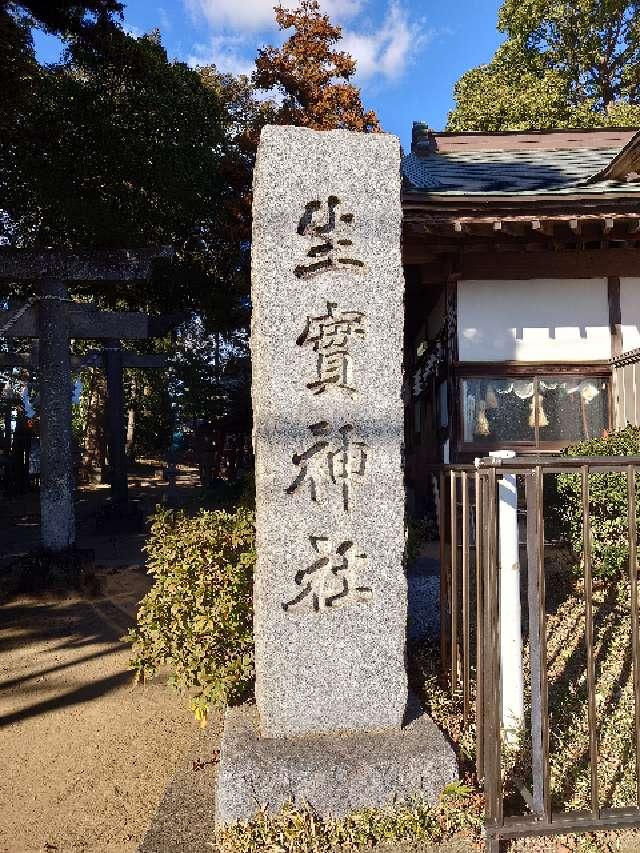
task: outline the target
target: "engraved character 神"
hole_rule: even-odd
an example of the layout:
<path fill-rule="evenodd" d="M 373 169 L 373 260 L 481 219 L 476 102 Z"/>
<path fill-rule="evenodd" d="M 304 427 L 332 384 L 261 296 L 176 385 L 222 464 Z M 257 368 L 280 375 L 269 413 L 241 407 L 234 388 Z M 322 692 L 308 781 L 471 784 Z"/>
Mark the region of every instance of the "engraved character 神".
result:
<path fill-rule="evenodd" d="M 324 484 L 341 487 L 343 507 L 346 512 L 350 509 L 352 497 L 353 481 L 355 477 L 362 478 L 365 474 L 367 458 L 367 444 L 353 439 L 354 426 L 348 423 L 338 429 L 338 438 L 333 443 L 330 439 L 331 428 L 328 422 L 322 421 L 309 426 L 312 436 L 317 440 L 301 453 L 293 455 L 292 461 L 299 469 L 298 474 L 286 490 L 290 494 L 296 491 L 304 482 L 308 480 L 311 499 L 315 502 L 319 501 Z"/>
<path fill-rule="evenodd" d="M 282 605 L 285 612 L 322 611 L 328 608 L 342 607 L 350 605 L 369 602 L 373 596 L 371 587 L 360 585 L 358 579 L 367 567 L 367 555 L 361 552 L 352 540 L 344 540 L 334 548 L 331 539 L 326 536 L 310 536 L 309 540 L 318 557 L 309 567 L 299 570 L 295 576 L 295 583 L 300 589 L 295 597 Z"/>
<path fill-rule="evenodd" d="M 356 391 L 353 381 L 350 347 L 353 340 L 365 338 L 364 312 L 356 311 L 336 312 L 337 303 L 327 302 L 327 314 L 316 317 L 308 317 L 305 329 L 295 342 L 301 346 L 310 345 L 317 354 L 316 365 L 316 378 L 306 385 L 317 395 L 324 392 L 327 388 L 333 386 L 341 388 L 352 394 Z"/>
<path fill-rule="evenodd" d="M 306 255 L 311 261 L 297 265 L 293 271 L 298 278 L 305 278 L 330 269 L 350 268 L 361 272 L 365 266 L 362 260 L 353 257 L 353 242 L 351 238 L 354 218 L 352 213 L 340 213 L 340 201 L 337 196 L 329 195 L 325 206 L 318 199 L 307 203 L 297 229 L 298 235 L 311 238 L 312 244 Z"/>

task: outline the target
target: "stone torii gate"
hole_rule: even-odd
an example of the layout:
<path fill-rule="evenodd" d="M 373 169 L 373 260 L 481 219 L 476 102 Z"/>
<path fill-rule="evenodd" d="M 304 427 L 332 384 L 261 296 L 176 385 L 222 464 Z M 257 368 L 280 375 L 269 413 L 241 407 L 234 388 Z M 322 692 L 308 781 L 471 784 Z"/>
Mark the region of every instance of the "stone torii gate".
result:
<path fill-rule="evenodd" d="M 169 358 L 162 353 L 140 354 L 123 351 L 120 340 L 107 340 L 104 349 L 91 351 L 81 356 L 71 356 L 70 361 L 72 372 L 87 368 L 105 369 L 107 378 L 107 436 L 110 476 L 110 485 L 113 507 L 123 510 L 128 503 L 128 490 L 126 446 L 123 424 L 124 418 L 124 383 L 123 371 L 128 368 L 141 369 L 166 369 L 169 364 Z M 0 370 L 7 368 L 21 368 L 33 371 L 38 369 L 40 364 L 38 348 L 36 345 L 30 353 L 0 352 Z M 159 324 L 154 330 L 154 336 L 160 336 L 164 334 Z M 173 318 L 168 318 L 164 328 L 168 331 L 173 322 Z M 156 324 L 162 318 L 153 318 L 154 328 Z"/>
<path fill-rule="evenodd" d="M 77 303 L 69 298 L 67 287 L 70 282 L 94 283 L 144 281 L 150 277 L 154 260 L 159 257 L 171 257 L 172 250 L 108 251 L 75 254 L 54 252 L 0 251 L 0 281 L 33 283 L 37 292 L 24 303 L 11 304 L 8 311 L 0 311 L 0 338 L 38 338 L 40 406 L 41 476 L 40 480 L 41 542 L 44 550 L 61 551 L 75 546 L 75 520 L 72 451 L 71 396 L 71 361 L 68 342 L 72 338 L 98 339 L 106 342 L 104 357 L 107 376 L 111 445 L 110 452 L 113 456 L 114 500 L 126 502 L 126 465 L 123 429 L 120 422 L 122 410 L 122 369 L 128 365 L 120 345 L 121 340 L 141 340 L 165 334 L 175 322 L 175 318 L 152 318 L 143 313 L 99 311 L 91 304 Z"/>

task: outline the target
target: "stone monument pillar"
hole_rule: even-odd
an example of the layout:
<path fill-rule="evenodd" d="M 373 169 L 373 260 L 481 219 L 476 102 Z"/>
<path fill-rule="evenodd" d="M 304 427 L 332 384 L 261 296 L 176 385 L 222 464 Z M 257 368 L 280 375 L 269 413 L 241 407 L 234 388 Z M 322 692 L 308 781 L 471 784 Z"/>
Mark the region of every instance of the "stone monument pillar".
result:
<path fill-rule="evenodd" d="M 404 569 L 403 407 L 401 401 L 404 287 L 400 248 L 400 151 L 397 137 L 337 131 L 318 133 L 304 129 L 268 127 L 262 133 L 255 175 L 252 262 L 252 364 L 256 468 L 257 558 L 255 589 L 256 696 L 261 734 L 267 737 L 400 727 L 407 702 L 405 651 L 407 584 Z"/>
<path fill-rule="evenodd" d="M 218 782 L 217 815 L 223 821 L 250 817 L 261 804 L 277 809 L 286 798 L 305 798 L 323 812 L 338 813 L 426 790 L 438 790 L 455 776 L 455 760 L 431 722 L 402 729 L 408 702 L 405 662 L 407 587 L 404 565 L 403 407 L 401 401 L 404 285 L 401 261 L 400 145 L 394 136 L 270 126 L 262 130 L 254 178 L 252 265 L 252 385 L 256 465 L 257 559 L 254 588 L 254 626 L 256 661 L 256 710 L 227 713 Z"/>

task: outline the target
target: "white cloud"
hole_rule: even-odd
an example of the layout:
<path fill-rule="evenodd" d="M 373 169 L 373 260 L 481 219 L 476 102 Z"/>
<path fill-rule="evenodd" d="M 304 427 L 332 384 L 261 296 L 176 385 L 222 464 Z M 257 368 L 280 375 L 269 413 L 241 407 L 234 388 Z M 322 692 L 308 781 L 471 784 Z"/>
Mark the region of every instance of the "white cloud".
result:
<path fill-rule="evenodd" d="M 233 29 L 254 32 L 274 26 L 274 8 L 278 0 L 184 0 L 186 8 L 196 19 L 203 17 L 214 27 L 224 26 Z M 321 7 L 332 19 L 349 20 L 361 10 L 363 0 L 321 0 Z"/>
<path fill-rule="evenodd" d="M 170 17 L 165 8 L 161 7 L 158 7 L 158 12 L 159 24 L 161 31 L 172 30 L 172 22 Z"/>
<path fill-rule="evenodd" d="M 215 65 L 219 72 L 250 76 L 255 68 L 253 59 L 248 57 L 243 50 L 247 43 L 245 37 L 238 35 L 222 35 L 211 37 L 205 45 L 201 43 L 193 45 L 193 53 L 187 57 L 188 64 L 192 66 Z"/>
<path fill-rule="evenodd" d="M 278 0 L 183 0 L 196 18 L 205 18 L 216 34 L 193 46 L 187 60 L 191 66 L 215 64 L 219 71 L 249 76 L 253 72 L 256 52 L 256 31 L 273 28 L 273 7 Z M 434 32 L 428 29 L 424 20 L 411 20 L 400 0 L 390 0 L 385 16 L 378 27 L 372 26 L 367 29 L 356 29 L 356 21 L 351 21 L 352 28 L 343 28 L 343 38 L 336 47 L 350 54 L 357 60 L 356 78 L 360 82 L 375 80 L 395 80 L 401 77 L 417 54 L 433 36 Z M 322 9 L 334 20 L 340 21 L 351 18 L 365 7 L 369 0 L 321 0 Z"/>
<path fill-rule="evenodd" d="M 384 20 L 378 29 L 370 32 L 344 31 L 340 48 L 351 54 L 357 60 L 357 78 L 362 81 L 378 76 L 390 80 L 400 78 L 419 50 L 423 48 L 433 36 L 433 32 L 425 28 L 424 21 L 412 22 L 398 0 L 392 0 Z"/>

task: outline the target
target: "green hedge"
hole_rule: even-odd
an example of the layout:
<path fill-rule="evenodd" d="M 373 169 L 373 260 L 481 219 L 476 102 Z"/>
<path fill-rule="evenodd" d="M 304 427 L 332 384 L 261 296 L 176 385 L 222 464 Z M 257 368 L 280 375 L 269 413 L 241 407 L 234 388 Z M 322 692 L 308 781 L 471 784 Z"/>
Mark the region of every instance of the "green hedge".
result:
<path fill-rule="evenodd" d="M 151 534 L 146 547 L 149 571 L 155 582 L 141 603 L 136 625 L 125 638 L 133 645 L 132 667 L 139 681 L 153 677 L 166 665 L 171 671 L 170 684 L 190 694 L 190 707 L 201 724 L 206 724 L 208 709 L 243 700 L 251 688 L 254 670 L 252 623 L 252 585 L 255 560 L 255 518 L 252 510 L 242 507 L 232 512 L 202 510 L 193 518 L 181 511 L 157 510 L 151 521 Z"/>
<path fill-rule="evenodd" d="M 603 473 L 589 475 L 593 575 L 601 579 L 619 578 L 628 568 L 628 516 L 627 481 L 625 474 Z M 563 527 L 576 555 L 582 553 L 582 484 L 580 474 L 564 474 L 557 477 L 558 510 Z M 619 432 L 600 438 L 580 442 L 569 447 L 564 451 L 565 455 L 573 457 L 590 456 L 640 456 L 640 429 L 629 426 Z M 640 478 L 636 477 L 636 489 L 637 505 L 640 511 Z"/>

